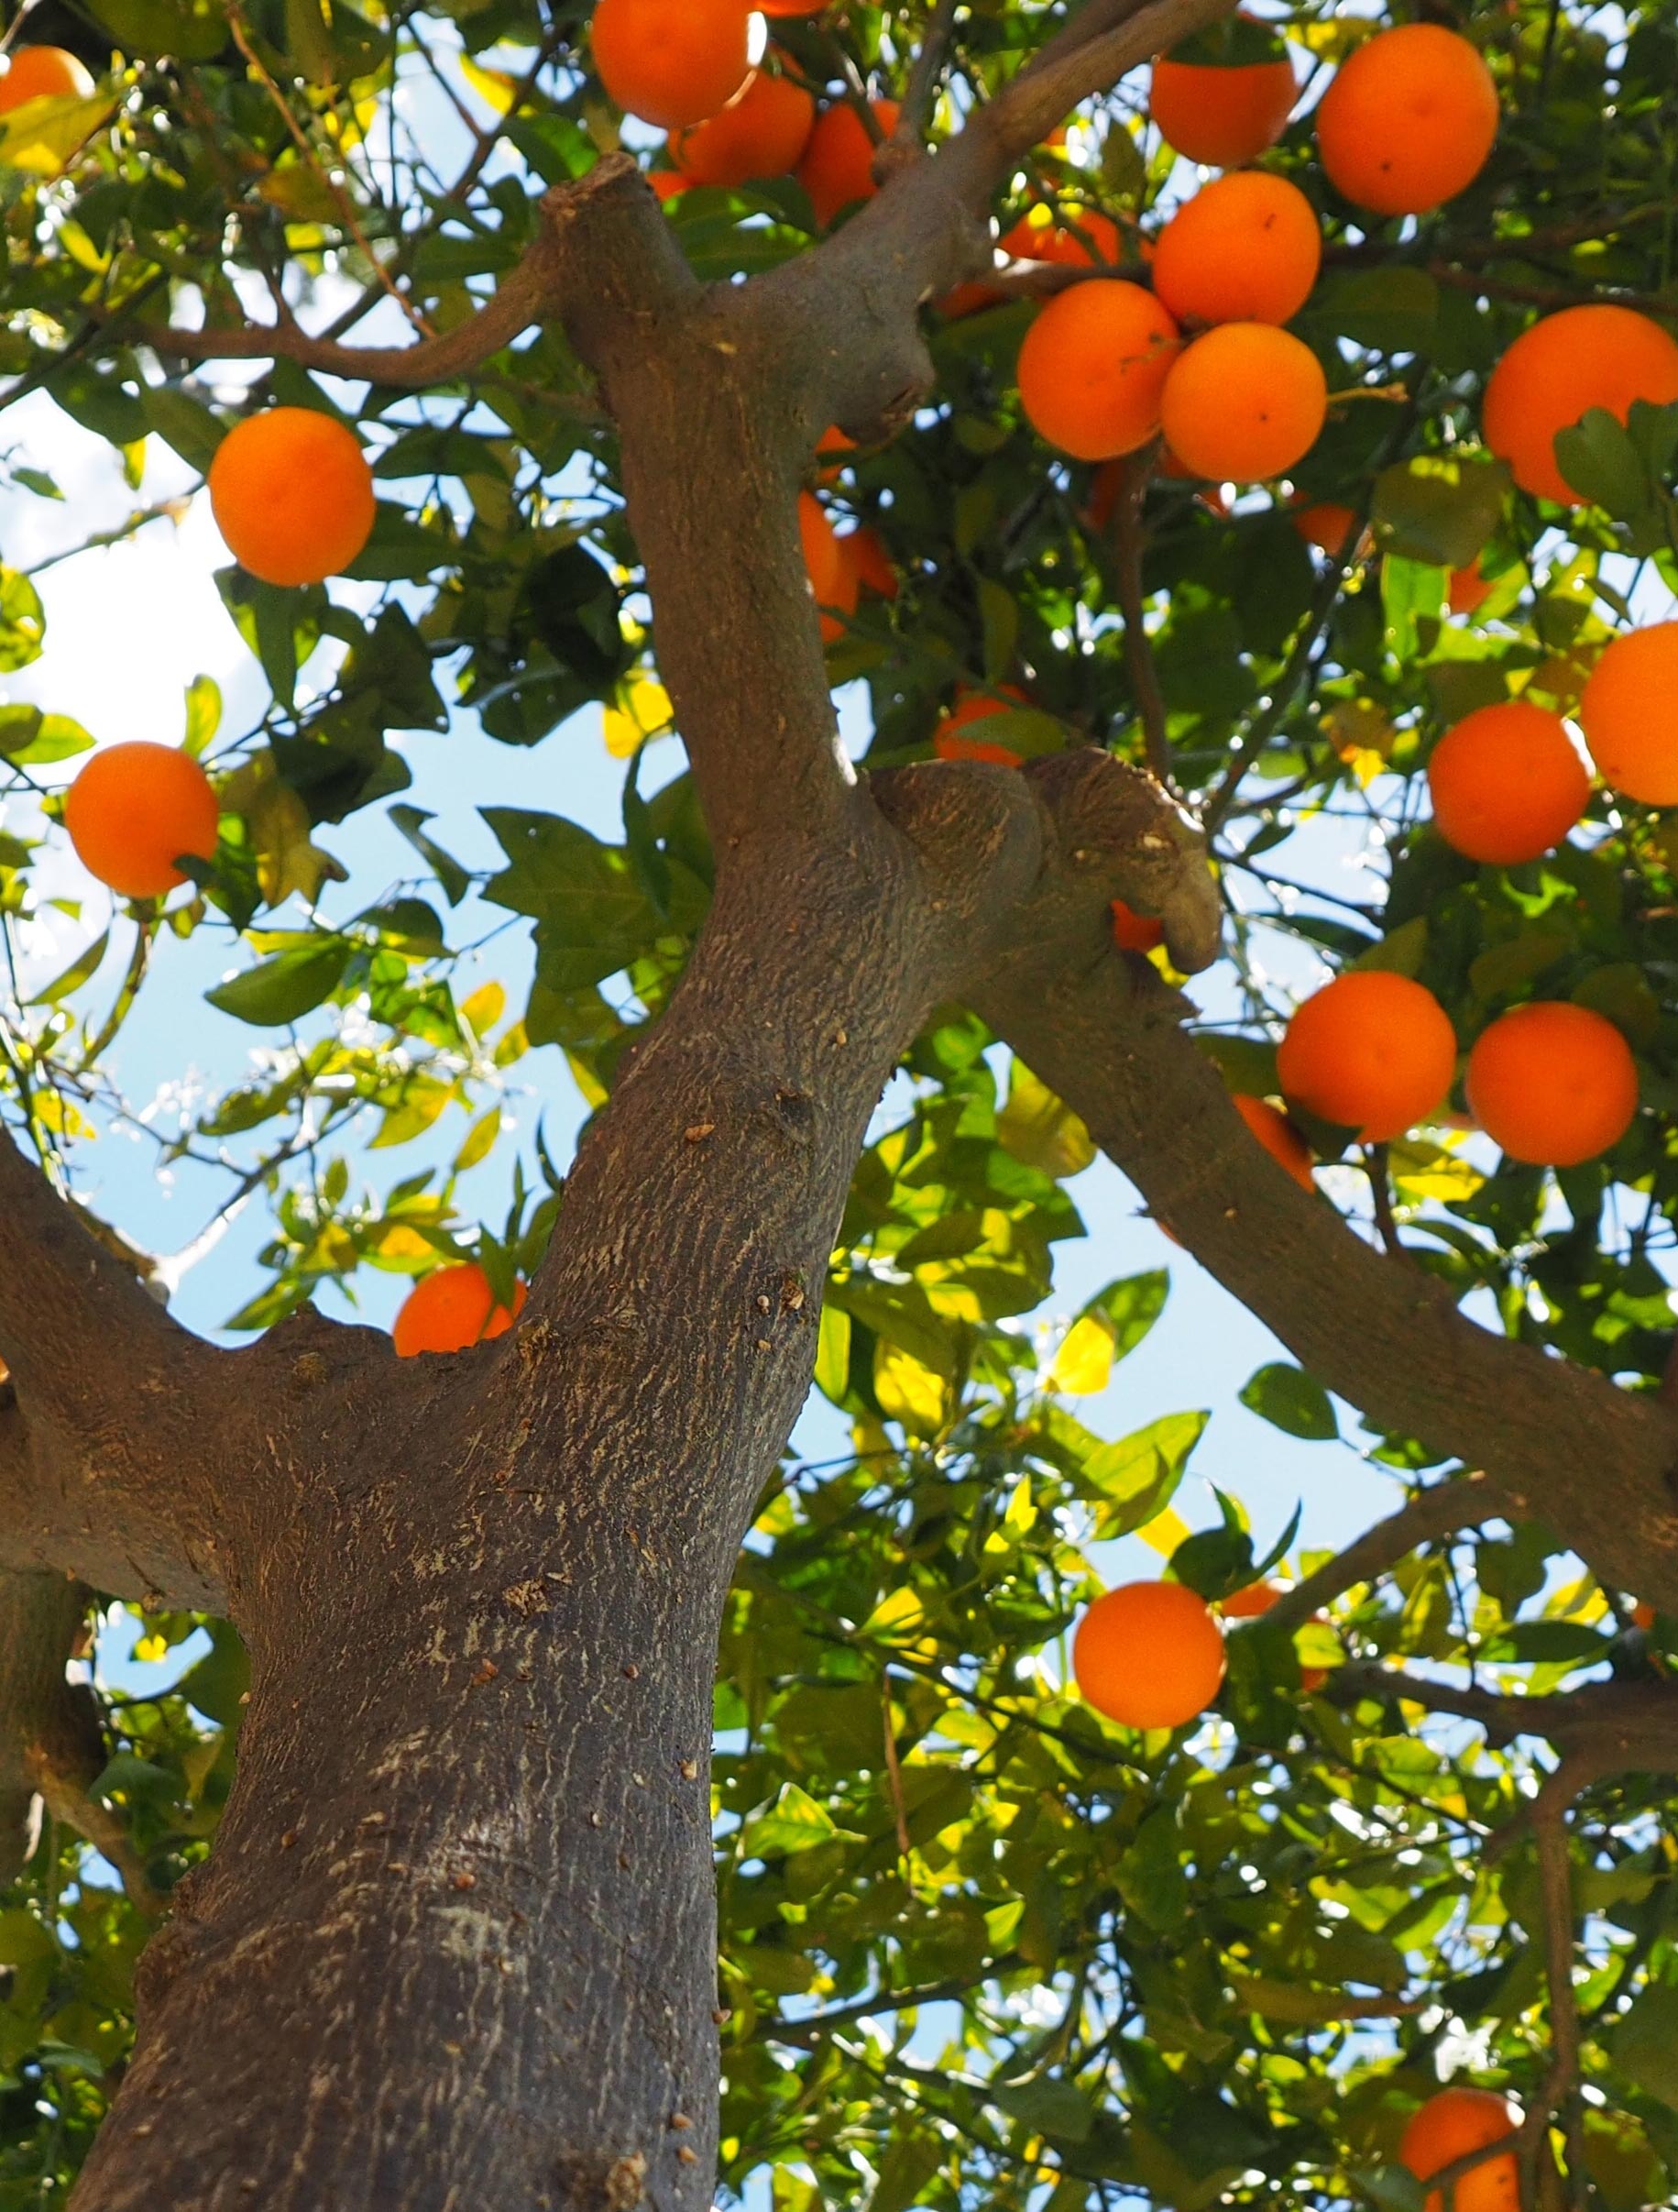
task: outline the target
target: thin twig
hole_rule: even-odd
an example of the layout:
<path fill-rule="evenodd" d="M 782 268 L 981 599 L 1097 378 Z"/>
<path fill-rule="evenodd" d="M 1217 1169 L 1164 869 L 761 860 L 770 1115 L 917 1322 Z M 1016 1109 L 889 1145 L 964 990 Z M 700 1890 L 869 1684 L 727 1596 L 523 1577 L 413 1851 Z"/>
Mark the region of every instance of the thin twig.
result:
<path fill-rule="evenodd" d="M 884 1755 L 895 1823 L 896 1836 L 901 1858 L 907 1862 L 912 1847 L 908 1831 L 900 1763 L 896 1745 L 892 1707 L 891 1676 L 888 1668 L 882 1675 Z"/>
<path fill-rule="evenodd" d="M 938 0 L 915 60 L 892 135 L 873 159 L 875 181 L 883 183 L 889 176 L 922 159 L 938 86 L 952 39 L 956 16 L 963 0 Z"/>
<path fill-rule="evenodd" d="M 417 306 L 398 288 L 375 252 L 356 214 L 347 189 L 323 168 L 311 142 L 292 111 L 291 106 L 254 49 L 240 7 L 233 6 L 228 8 L 228 26 L 237 48 L 280 112 L 305 165 L 335 199 L 348 232 L 367 259 L 381 286 L 422 336 L 430 338 L 436 335 Z"/>
<path fill-rule="evenodd" d="M 836 2027 L 889 2013 L 910 2010 L 929 2004 L 957 2001 L 985 1983 L 1011 1972 L 1022 1963 L 1015 1953 L 990 1962 L 979 1979 L 958 1977 L 902 1991 L 883 1991 L 795 2021 L 774 2019 L 762 2021 L 753 2031 L 753 2039 L 796 2046 L 807 2046 Z"/>
<path fill-rule="evenodd" d="M 1581 2212 L 1586 2206 L 1581 2084 L 1580 2029 L 1574 1980 L 1574 1925 L 1566 1820 L 1559 1803 L 1534 1819 L 1534 1834 L 1541 1887 L 1546 1970 L 1550 2001 L 1553 2067 L 1546 2091 L 1546 2101 L 1562 2120 L 1567 2152 L 1569 2195 Z"/>
<path fill-rule="evenodd" d="M 1417 1491 L 1398 1512 L 1381 1521 L 1294 1588 L 1284 1592 L 1262 1618 L 1265 1628 L 1297 1628 L 1348 1590 L 1380 1576 L 1422 1545 L 1456 1530 L 1504 1516 L 1508 1509 L 1496 1488 L 1483 1474 L 1471 1473 Z"/>
<path fill-rule="evenodd" d="M 1364 1147 L 1365 1168 L 1370 1185 L 1374 1219 L 1384 1248 L 1390 1256 L 1409 1264 L 1415 1264 L 1412 1255 L 1400 1238 L 1395 1214 L 1389 1172 L 1390 1146 L 1385 1141 Z"/>
<path fill-rule="evenodd" d="M 1116 565 L 1116 593 L 1124 620 L 1126 659 L 1150 768 L 1161 784 L 1172 788 L 1172 763 L 1167 726 L 1167 707 L 1145 621 L 1143 571 L 1146 543 L 1144 507 L 1154 458 L 1151 446 L 1120 461 L 1120 484 L 1113 515 L 1112 535 Z"/>

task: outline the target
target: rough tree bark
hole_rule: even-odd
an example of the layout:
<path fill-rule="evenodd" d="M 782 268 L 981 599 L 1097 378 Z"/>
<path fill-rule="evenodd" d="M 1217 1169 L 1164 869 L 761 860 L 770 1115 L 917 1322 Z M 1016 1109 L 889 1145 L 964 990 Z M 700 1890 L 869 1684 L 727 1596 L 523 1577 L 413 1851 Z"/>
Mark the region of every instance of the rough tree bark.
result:
<path fill-rule="evenodd" d="M 1671 1413 L 1486 1337 L 1344 1229 L 1256 1154 L 1155 985 L 1105 949 L 1112 897 L 1162 914 L 1180 967 L 1214 956 L 1218 913 L 1195 833 L 1155 783 L 1091 751 L 1020 775 L 939 764 L 858 783 L 840 754 L 795 534 L 795 493 L 819 432 L 897 419 L 927 388 L 917 306 L 984 260 L 990 189 L 1071 105 L 1230 0 L 1089 1 L 1034 63 L 936 158 L 892 148 L 886 188 L 834 240 L 754 284 L 703 291 L 678 259 L 649 190 L 621 160 L 546 195 L 542 245 L 501 306 L 427 362 L 335 347 L 318 365 L 390 382 L 466 371 L 529 319 L 557 311 L 615 417 L 668 681 L 718 858 L 716 906 L 671 1010 L 626 1069 L 572 1172 L 555 1238 L 519 1328 L 477 1354 L 399 1365 L 384 1338 L 302 1317 L 242 1353 L 215 1352 L 179 1330 L 10 1148 L 0 1144 L 0 1331 L 17 1392 L 0 1426 L 0 1814 L 14 1836 L 80 1603 L 54 1576 L 228 1613 L 249 1643 L 255 1672 L 236 1787 L 216 1848 L 142 1960 L 137 2053 L 75 2196 L 77 2211 L 273 2212 L 700 2212 L 711 2203 L 718 2062 L 707 1755 L 718 1621 L 740 1543 L 810 1383 L 821 1284 L 850 1175 L 878 1092 L 933 1005 L 965 996 L 1078 1108 L 1185 1239 L 1337 1390 L 1486 1469 L 1601 1565 L 1677 1609 Z M 318 355 L 292 331 L 214 348 Z M 1617 1456 L 1620 1531 L 1606 1530 L 1600 1503 Z"/>

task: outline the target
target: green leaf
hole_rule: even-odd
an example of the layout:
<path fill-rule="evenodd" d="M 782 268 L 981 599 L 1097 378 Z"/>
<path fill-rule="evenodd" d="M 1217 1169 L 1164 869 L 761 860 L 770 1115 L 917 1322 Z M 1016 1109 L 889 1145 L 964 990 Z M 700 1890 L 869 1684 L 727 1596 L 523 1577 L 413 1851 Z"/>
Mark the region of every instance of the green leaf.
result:
<path fill-rule="evenodd" d="M 353 948 L 346 939 L 313 935 L 204 993 L 208 1002 L 241 1020 L 258 1026 L 281 1026 L 294 1021 L 324 1001 L 340 982 Z"/>
<path fill-rule="evenodd" d="M 30 1006 L 51 1005 L 70 996 L 94 974 L 103 962 L 109 941 L 108 929 L 75 959 L 65 971 L 26 1003 Z"/>
<path fill-rule="evenodd" d="M 1298 322 L 1310 335 L 1348 338 L 1356 344 L 1387 355 L 1427 351 L 1434 336 L 1440 308 L 1439 287 L 1427 271 L 1409 266 L 1395 265 L 1367 270 L 1332 270 L 1320 281 Z"/>
<path fill-rule="evenodd" d="M 1485 1657 L 1493 1663 L 1577 1667 L 1601 1663 L 1608 1657 L 1610 1639 L 1585 1623 L 1558 1620 L 1515 1623 L 1488 1639 L 1483 1648 Z"/>
<path fill-rule="evenodd" d="M 389 501 L 377 501 L 375 520 L 367 544 L 342 573 L 352 581 L 383 581 L 422 578 L 456 557 L 451 543 L 438 530 L 421 524 Z"/>
<path fill-rule="evenodd" d="M 1553 441 L 1555 460 L 1569 486 L 1614 517 L 1629 520 L 1651 511 L 1657 492 L 1643 458 L 1622 423 L 1607 409 L 1592 407 L 1576 425 L 1557 432 Z"/>
<path fill-rule="evenodd" d="M 1021 2082 L 992 2083 L 986 2093 L 989 2101 L 1034 2131 L 1076 2144 L 1088 2141 L 1094 2125 L 1095 2110 L 1088 2096 L 1072 2083 L 1049 2076 Z"/>
<path fill-rule="evenodd" d="M 1017 1058 L 1012 1062 L 1007 1102 L 995 1120 L 998 1142 L 1015 1158 L 1058 1180 L 1080 1173 L 1093 1161 L 1097 1150 L 1082 1121 Z"/>
<path fill-rule="evenodd" d="M 155 60 L 168 55 L 187 62 L 213 61 L 229 41 L 225 10 L 216 0 L 90 0 L 93 13 L 126 53 L 138 60 Z"/>
<path fill-rule="evenodd" d="M 148 386 L 143 390 L 141 402 L 148 430 L 159 435 L 195 470 L 206 472 L 225 434 L 225 426 L 204 404 L 169 386 Z"/>
<path fill-rule="evenodd" d="M 1165 1415 L 1123 1439 L 1102 1446 L 1083 1461 L 1077 1486 L 1096 1506 L 1097 1536 L 1105 1541 L 1144 1525 L 1164 1510 L 1180 1483 L 1190 1458 L 1211 1416 L 1205 1412 Z"/>
<path fill-rule="evenodd" d="M 200 675 L 188 686 L 185 697 L 186 719 L 183 750 L 194 758 L 201 757 L 219 728 L 222 716 L 222 697 L 219 686 L 211 676 Z"/>
<path fill-rule="evenodd" d="M 1405 922 L 1345 964 L 1353 970 L 1371 970 L 1398 974 L 1412 979 L 1418 975 L 1428 947 L 1429 925 L 1427 916 L 1418 916 Z"/>
<path fill-rule="evenodd" d="M 1447 568 L 1465 567 L 1484 547 L 1498 524 L 1509 487 L 1509 472 L 1502 462 L 1428 455 L 1389 467 L 1376 475 L 1371 513 L 1387 552 L 1405 560 Z"/>
<path fill-rule="evenodd" d="M 1640 2088 L 1668 2106 L 1678 2108 L 1678 1986 L 1664 1981 L 1647 1985 L 1612 2034 L 1610 2051 L 1615 2066 Z"/>
<path fill-rule="evenodd" d="M 389 808 L 389 820 L 402 836 L 429 863 L 450 907 L 457 905 L 470 888 L 471 877 L 466 869 L 425 833 L 422 826 L 435 817 L 408 804 L 396 804 Z"/>
<path fill-rule="evenodd" d="M 0 756 L 22 765 L 49 765 L 93 748 L 94 739 L 81 724 L 61 714 L 43 714 L 38 708 L 22 702 L 0 706 Z"/>
<path fill-rule="evenodd" d="M 794 1782 L 786 1781 L 771 1809 L 747 1823 L 739 1841 L 741 1857 L 787 1857 L 854 1832 L 839 1829 L 824 1808 Z"/>
<path fill-rule="evenodd" d="M 0 567 L 0 672 L 11 673 L 38 660 L 43 646 L 45 623 L 42 604 L 31 580 L 15 569 Z"/>
<path fill-rule="evenodd" d="M 596 984 L 628 965 L 661 934 L 658 918 L 621 849 L 606 846 L 580 826 L 561 817 L 488 808 L 482 814 L 510 863 L 484 887 L 489 901 L 538 919 L 539 974 L 546 987 L 562 993 Z"/>
<path fill-rule="evenodd" d="M 1268 1364 L 1256 1371 L 1238 1394 L 1243 1404 L 1285 1432 L 1306 1440 L 1326 1441 L 1338 1439 L 1338 1426 L 1332 1403 L 1321 1385 L 1299 1368 L 1281 1362 Z"/>

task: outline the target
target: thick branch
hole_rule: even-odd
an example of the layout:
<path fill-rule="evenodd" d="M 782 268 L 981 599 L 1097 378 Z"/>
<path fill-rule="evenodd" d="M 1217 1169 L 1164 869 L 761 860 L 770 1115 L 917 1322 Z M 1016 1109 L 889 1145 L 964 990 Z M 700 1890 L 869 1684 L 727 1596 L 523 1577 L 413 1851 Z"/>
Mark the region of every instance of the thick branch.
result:
<path fill-rule="evenodd" d="M 149 1915 L 161 1911 L 161 1903 L 116 1816 L 90 1793 L 105 1763 L 104 1748 L 92 1691 L 68 1683 L 65 1670 L 93 1600 L 86 1586 L 52 1572 L 14 1572 L 0 1568 L 0 1887 L 12 1880 L 33 1852 L 38 1839 L 38 1806 L 81 1834 L 115 1867 L 132 1901 Z"/>
<path fill-rule="evenodd" d="M 917 309 L 963 280 L 989 274 L 993 264 L 990 199 L 1025 154 L 1087 97 L 1106 92 L 1130 69 L 1231 10 L 1233 0 L 1157 0 L 1138 9 L 1133 0 L 1092 0 L 963 129 L 931 158 L 903 167 L 857 215 L 818 248 L 760 280 L 751 289 L 762 312 L 777 325 L 788 364 L 806 364 L 821 417 L 817 432 L 831 419 L 853 434 L 906 416 L 931 384 L 931 366 L 917 325 Z"/>
<path fill-rule="evenodd" d="M 1025 938 L 977 994 L 978 1009 L 1083 1119 L 1180 1241 L 1286 1344 L 1317 1379 L 1385 1426 L 1486 1470 L 1519 1515 L 1541 1515 L 1613 1586 L 1638 1589 L 1666 1606 L 1678 1605 L 1678 1419 L 1651 1397 L 1619 1390 L 1603 1376 L 1484 1330 L 1459 1312 L 1442 1285 L 1368 1248 L 1320 1200 L 1306 1194 L 1252 1144 L 1215 1070 L 1181 1031 L 1187 1005 L 1138 963 L 1126 963 L 1102 945 L 1099 915 L 1066 898 L 1043 904 Z"/>
<path fill-rule="evenodd" d="M 1508 1509 L 1494 1486 L 1482 1475 L 1470 1475 L 1420 1489 L 1398 1512 L 1380 1522 L 1276 1601 L 1262 1618 L 1265 1629 L 1297 1629 L 1338 1597 L 1387 1571 L 1421 1545 L 1465 1526 L 1503 1516 Z"/>
<path fill-rule="evenodd" d="M 284 358 L 322 372 L 385 388 L 432 389 L 472 373 L 555 310 L 563 254 L 561 241 L 572 201 L 584 187 L 566 182 L 550 189 L 539 204 L 539 229 L 521 259 L 481 308 L 456 328 L 406 347 L 367 347 L 311 335 L 291 323 L 192 330 L 129 323 L 124 335 L 165 358 L 190 361 Z"/>
<path fill-rule="evenodd" d="M 13 1880 L 36 1846 L 38 1801 L 53 1777 L 63 1777 L 85 1787 L 104 1766 L 96 1724 L 90 1711 L 73 1697 L 65 1676 L 72 1644 L 86 1615 L 91 1595 L 82 1585 L 49 1572 L 16 1573 L 0 1568 L 0 1888 Z"/>
<path fill-rule="evenodd" d="M 722 868 L 748 843 L 758 862 L 795 870 L 795 844 L 806 835 L 833 847 L 857 836 L 861 819 L 853 779 L 841 754 L 797 517 L 801 477 L 823 424 L 810 413 L 796 367 L 815 341 L 811 330 L 796 333 L 795 356 L 784 360 L 766 335 L 751 287 L 700 290 L 650 188 L 628 157 L 612 157 L 571 190 L 560 232 L 565 325 L 577 354 L 597 375 L 621 436 L 624 491 L 654 606 L 656 651 Z"/>
<path fill-rule="evenodd" d="M 1473 1721 L 1484 1727 L 1490 1741 L 1503 1746 L 1521 1737 L 1546 1739 L 1563 1754 L 1563 1767 L 1574 1775 L 1567 1801 L 1590 1781 L 1620 1771 L 1678 1772 L 1678 1689 L 1664 1681 L 1592 1681 L 1569 1693 L 1521 1698 L 1483 1689 L 1475 1685 L 1438 1682 L 1373 1663 L 1357 1662 L 1334 1670 L 1331 1679 L 1334 1701 L 1349 1705 L 1362 1699 L 1401 1700 L 1431 1711 Z"/>

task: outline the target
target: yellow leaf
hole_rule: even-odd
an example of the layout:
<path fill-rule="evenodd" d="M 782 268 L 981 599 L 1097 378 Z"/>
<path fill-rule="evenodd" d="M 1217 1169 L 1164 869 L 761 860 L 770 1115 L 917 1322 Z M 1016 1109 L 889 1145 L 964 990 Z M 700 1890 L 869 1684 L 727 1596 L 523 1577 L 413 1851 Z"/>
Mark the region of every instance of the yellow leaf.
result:
<path fill-rule="evenodd" d="M 1169 1509 L 1133 1533 L 1168 1559 L 1191 1533 L 1188 1525 L 1173 1509 Z"/>
<path fill-rule="evenodd" d="M 390 1260 L 409 1259 L 423 1260 L 432 1257 L 435 1249 L 428 1240 L 408 1227 L 398 1225 L 387 1230 L 377 1247 L 380 1260 Z"/>
<path fill-rule="evenodd" d="M 71 158 L 115 111 L 115 104 L 105 95 L 88 98 L 52 95 L 23 102 L 7 116 L 0 131 L 0 166 L 48 177 L 58 175 Z"/>
<path fill-rule="evenodd" d="M 463 1172 L 480 1162 L 492 1150 L 500 1132 L 502 1122 L 501 1109 L 498 1106 L 484 1115 L 473 1127 L 454 1160 L 452 1172 Z"/>
<path fill-rule="evenodd" d="M 587 1063 L 568 1049 L 565 1055 L 570 1072 L 586 1103 L 591 1110 L 596 1110 L 605 1103 L 609 1094 Z"/>
<path fill-rule="evenodd" d="M 914 1590 L 902 1586 L 883 1599 L 859 1632 L 864 1636 L 880 1638 L 902 1648 L 905 1654 L 930 1663 L 938 1659 L 937 1641 L 918 1633 L 927 1626 L 926 1609 Z"/>
<path fill-rule="evenodd" d="M 603 728 L 607 748 L 613 758 L 631 758 L 649 738 L 669 728 L 673 716 L 672 702 L 664 686 L 650 676 L 637 674 L 620 688 L 618 705 L 605 709 Z"/>
<path fill-rule="evenodd" d="M 873 1372 L 874 1394 L 883 1413 L 918 1436 L 936 1437 L 947 1425 L 947 1388 L 944 1379 L 899 1347 L 881 1339 L 876 1344 Z"/>
<path fill-rule="evenodd" d="M 1030 1479 L 1025 1475 L 1016 1484 L 1004 1516 L 1004 1525 L 1019 1535 L 1028 1534 L 1039 1516 L 1033 1497 Z"/>
<path fill-rule="evenodd" d="M 1051 1388 L 1074 1395 L 1094 1395 L 1105 1389 L 1111 1375 L 1115 1338 L 1113 1326 L 1102 1315 L 1086 1315 L 1076 1321 L 1058 1348 L 1047 1378 Z"/>
<path fill-rule="evenodd" d="M 499 1024 L 504 1013 L 507 1002 L 507 993 L 501 983 L 490 981 L 473 992 L 459 1007 L 460 1017 L 477 1038 L 483 1039 Z"/>
<path fill-rule="evenodd" d="M 1058 1179 L 1073 1176 L 1088 1167 L 1095 1158 L 1096 1148 L 1081 1120 L 1016 1058 L 1012 1063 L 1008 1100 L 997 1118 L 998 1140 L 1014 1157 Z"/>
<path fill-rule="evenodd" d="M 512 106 L 519 89 L 519 81 L 510 73 L 484 68 L 466 54 L 461 53 L 457 58 L 459 67 L 467 83 L 490 107 L 497 116 L 506 116 Z"/>
<path fill-rule="evenodd" d="M 170 1647 L 167 1637 L 154 1632 L 141 1636 L 134 1646 L 133 1656 L 136 1661 L 145 1664 L 158 1663 L 167 1656 Z"/>
<path fill-rule="evenodd" d="M 1485 1183 L 1486 1176 L 1450 1145 L 1417 1140 L 1393 1142 L 1389 1148 L 1389 1165 L 1395 1187 L 1400 1196 L 1409 1202 L 1431 1198 L 1449 1203 L 1471 1197 Z"/>
<path fill-rule="evenodd" d="M 341 216 L 341 205 L 325 180 L 313 166 L 286 156 L 257 184 L 258 194 L 291 221 L 318 225 L 336 222 Z"/>

